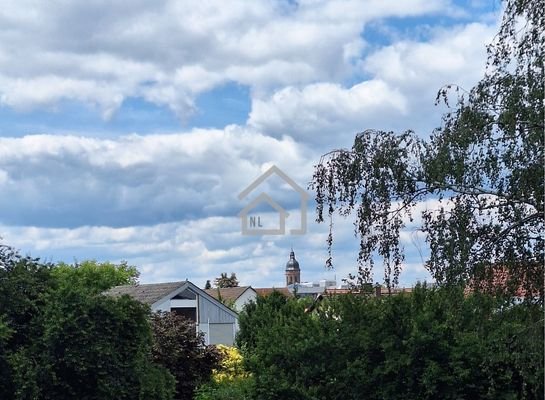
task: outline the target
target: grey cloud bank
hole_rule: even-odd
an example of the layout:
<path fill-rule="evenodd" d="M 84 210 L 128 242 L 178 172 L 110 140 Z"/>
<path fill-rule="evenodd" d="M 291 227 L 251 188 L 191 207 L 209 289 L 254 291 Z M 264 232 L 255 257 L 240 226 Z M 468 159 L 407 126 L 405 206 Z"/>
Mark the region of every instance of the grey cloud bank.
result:
<path fill-rule="evenodd" d="M 311 165 L 308 160 L 314 158 L 305 153 L 305 148 L 288 139 L 277 139 L 234 127 L 220 131 L 195 131 L 183 134 L 139 136 L 135 135 L 108 140 L 60 136 L 37 135 L 20 138 L 0 138 L 1 206 L 0 222 L 16 225 L 33 225 L 53 227 L 74 227 L 86 225 L 123 226 L 153 224 L 213 215 L 236 215 L 240 203 L 235 196 L 260 170 L 265 163 L 274 161 L 307 182 L 311 175 Z"/>

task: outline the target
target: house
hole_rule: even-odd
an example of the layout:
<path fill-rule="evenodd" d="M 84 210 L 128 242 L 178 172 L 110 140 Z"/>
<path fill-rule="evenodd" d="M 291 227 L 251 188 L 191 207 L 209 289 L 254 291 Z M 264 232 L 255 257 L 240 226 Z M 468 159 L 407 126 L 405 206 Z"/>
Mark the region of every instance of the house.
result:
<path fill-rule="evenodd" d="M 324 294 L 327 290 L 336 288 L 336 281 L 326 280 L 324 279 L 317 282 L 299 282 L 288 286 L 288 290 L 300 297 L 316 297 L 317 295 Z"/>
<path fill-rule="evenodd" d="M 243 307 L 248 303 L 256 300 L 257 296 L 257 292 L 250 286 L 243 286 L 241 287 L 216 288 L 204 290 L 206 293 L 223 303 L 227 305 L 233 309 L 238 312 L 242 311 Z"/>
<path fill-rule="evenodd" d="M 218 344 L 233 345 L 238 328 L 238 314 L 209 294 L 192 283 L 187 281 L 161 283 L 117 286 L 105 292 L 106 295 L 115 296 L 127 295 L 149 306 L 153 312 L 161 311 L 177 313 L 195 322 L 198 331 L 204 334 L 206 344 Z"/>

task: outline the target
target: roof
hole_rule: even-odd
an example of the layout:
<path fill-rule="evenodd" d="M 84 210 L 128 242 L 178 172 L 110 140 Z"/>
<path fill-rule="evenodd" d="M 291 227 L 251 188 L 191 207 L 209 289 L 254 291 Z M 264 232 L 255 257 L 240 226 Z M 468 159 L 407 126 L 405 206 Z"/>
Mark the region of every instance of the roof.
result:
<path fill-rule="evenodd" d="M 539 291 L 528 277 L 530 275 L 513 275 L 508 267 L 499 265 L 492 265 L 487 268 L 489 268 L 489 272 L 488 276 L 483 276 L 478 279 L 471 279 L 465 289 L 466 294 L 474 291 L 478 291 L 491 294 L 511 294 L 516 297 L 524 298 L 540 297 Z M 540 266 L 542 272 L 543 266 Z M 523 271 L 522 267 L 520 270 Z"/>
<path fill-rule="evenodd" d="M 281 287 L 283 288 L 254 288 L 258 296 L 263 297 L 265 297 L 271 294 L 276 291 L 276 292 L 280 292 L 282 294 L 287 297 L 291 297 L 294 295 L 285 287 Z"/>
<path fill-rule="evenodd" d="M 126 285 L 113 287 L 102 294 L 117 297 L 124 295 L 128 295 L 136 300 L 151 306 L 161 300 L 167 298 L 171 298 L 188 288 L 205 298 L 207 298 L 214 303 L 220 308 L 224 310 L 228 313 L 236 317 L 239 315 L 236 312 L 220 302 L 212 296 L 192 283 L 186 280 L 186 281 L 172 282 L 149 284 Z"/>
<path fill-rule="evenodd" d="M 252 287 L 248 286 L 242 286 L 238 287 L 218 288 L 208 289 L 204 291 L 213 297 L 218 300 L 219 300 L 220 295 L 222 300 L 225 300 L 230 302 L 234 302 L 247 290 Z"/>
<path fill-rule="evenodd" d="M 148 284 L 126 285 L 114 287 L 103 293 L 115 297 L 119 297 L 123 295 L 128 295 L 136 300 L 146 304 L 151 305 L 175 291 L 188 283 L 188 281 L 180 281 L 174 282 Z"/>

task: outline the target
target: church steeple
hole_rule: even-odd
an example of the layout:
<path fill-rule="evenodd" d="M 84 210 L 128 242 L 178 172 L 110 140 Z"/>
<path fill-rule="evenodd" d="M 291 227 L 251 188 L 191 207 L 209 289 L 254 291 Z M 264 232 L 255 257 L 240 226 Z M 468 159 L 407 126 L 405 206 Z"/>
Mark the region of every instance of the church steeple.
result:
<path fill-rule="evenodd" d="M 286 265 L 285 273 L 286 279 L 286 286 L 301 282 L 300 281 L 300 271 L 299 264 L 295 257 L 295 254 L 292 247 L 290 254 L 290 258 Z"/>

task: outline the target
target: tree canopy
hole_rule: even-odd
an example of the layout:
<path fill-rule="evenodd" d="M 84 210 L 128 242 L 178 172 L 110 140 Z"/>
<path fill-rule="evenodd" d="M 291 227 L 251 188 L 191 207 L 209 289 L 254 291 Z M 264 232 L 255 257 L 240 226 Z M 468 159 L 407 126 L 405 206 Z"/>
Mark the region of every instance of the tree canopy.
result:
<path fill-rule="evenodd" d="M 326 297 L 313 313 L 304 312 L 308 299 L 283 298 L 276 296 L 261 298 L 241 313 L 238 343 L 242 349 L 244 364 L 254 380 L 254 395 L 248 398 L 267 399 L 404 399 L 542 399 L 544 394 L 543 373 L 543 307 L 534 304 L 503 307 L 507 303 L 502 299 L 481 293 L 465 294 L 462 288 L 431 288 L 417 284 L 412 293 L 378 297 L 352 294 Z"/>
<path fill-rule="evenodd" d="M 73 277 L 73 266 L 64 269 L 28 256 L 22 256 L 10 247 L 0 244 L 0 367 L 2 372 L 0 379 L 0 398 L 5 399 L 128 399 L 143 398 L 172 399 L 175 387 L 174 378 L 169 372 L 151 361 L 151 350 L 152 340 L 148 307 L 126 297 L 115 299 L 97 294 L 104 288 L 93 279 L 84 284 Z"/>
<path fill-rule="evenodd" d="M 214 281 L 215 286 L 219 288 L 239 287 L 239 283 L 236 277 L 236 273 L 231 273 L 230 277 L 225 273 L 221 273 L 220 277 L 216 278 Z"/>
<path fill-rule="evenodd" d="M 155 399 L 159 400 L 190 399 L 196 386 L 209 378 L 213 369 L 218 366 L 219 354 L 215 349 L 205 345 L 202 333 L 196 334 L 195 324 L 174 314 L 151 314 L 149 307 L 127 296 L 117 298 L 103 295 L 104 290 L 116 285 L 136 282 L 138 271 L 125 263 L 117 264 L 86 261 L 75 265 L 42 263 L 39 259 L 21 255 L 10 247 L 0 244 L 0 372 L 0 398 L 7 400 L 35 399 L 39 400 L 58 399 Z"/>
<path fill-rule="evenodd" d="M 136 267 L 128 265 L 128 263 L 124 261 L 118 264 L 107 262 L 98 262 L 95 260 L 87 260 L 73 265 L 60 262 L 53 268 L 52 273 L 61 286 L 76 287 L 80 290 L 90 291 L 92 293 L 100 293 L 112 287 L 119 285 L 123 285 L 136 284 L 138 281 L 139 273 Z"/>
<path fill-rule="evenodd" d="M 434 131 L 428 139 L 423 139 L 411 131 L 401 133 L 367 130 L 357 135 L 352 150 L 336 150 L 324 155 L 316 167 L 311 186 L 316 192 L 318 222 L 323 222 L 326 216 L 355 214 L 355 232 L 360 240 L 358 279 L 360 283 L 370 282 L 374 261 L 379 256 L 383 260 L 386 285 L 391 286 L 397 283 L 404 256 L 400 233 L 415 218 L 421 218 L 419 229 L 425 236 L 431 250 L 426 266 L 438 283 L 493 281 L 499 270 L 505 276 L 504 285 L 513 293 L 521 288 L 543 302 L 544 217 L 544 112 L 545 74 L 544 69 L 545 17 L 545 0 L 525 1 L 507 0 L 499 31 L 489 46 L 485 75 L 477 85 L 468 91 L 449 85 L 439 91 L 437 101 L 450 105 L 452 94 L 456 95 L 456 103 L 443 117 L 442 126 Z M 331 222 L 328 241 L 330 256 L 325 264 L 332 266 L 331 251 L 333 235 Z M 418 216 L 418 206 L 425 204 L 424 211 Z"/>

